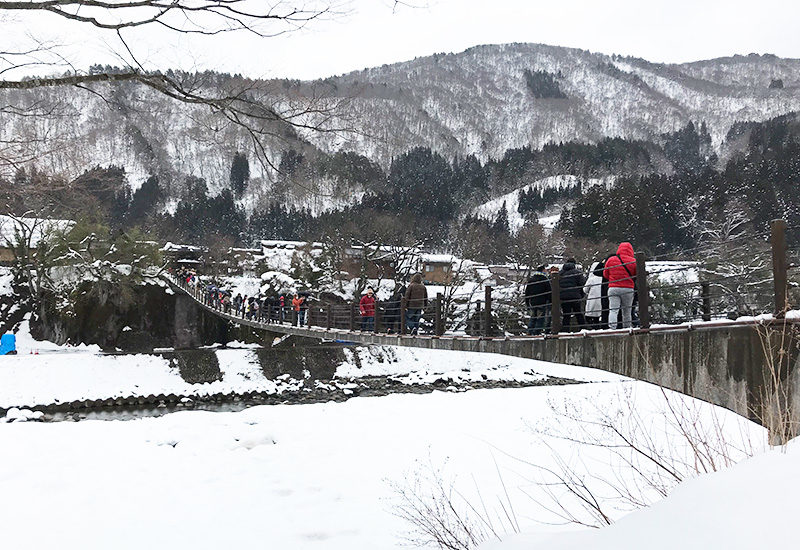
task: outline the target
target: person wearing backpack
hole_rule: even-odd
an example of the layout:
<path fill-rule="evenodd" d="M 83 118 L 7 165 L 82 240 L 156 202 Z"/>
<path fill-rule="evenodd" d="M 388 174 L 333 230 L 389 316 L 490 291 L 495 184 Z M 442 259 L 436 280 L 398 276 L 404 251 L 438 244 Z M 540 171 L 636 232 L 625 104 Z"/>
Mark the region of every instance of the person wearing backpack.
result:
<path fill-rule="evenodd" d="M 609 306 L 609 326 L 615 329 L 620 312 L 622 313 L 622 328 L 630 328 L 632 324 L 632 309 L 634 298 L 634 291 L 636 271 L 636 264 L 632 245 L 628 242 L 623 242 L 619 246 L 616 254 L 610 257 L 606 262 L 603 275 L 609 282 L 608 294 Z"/>

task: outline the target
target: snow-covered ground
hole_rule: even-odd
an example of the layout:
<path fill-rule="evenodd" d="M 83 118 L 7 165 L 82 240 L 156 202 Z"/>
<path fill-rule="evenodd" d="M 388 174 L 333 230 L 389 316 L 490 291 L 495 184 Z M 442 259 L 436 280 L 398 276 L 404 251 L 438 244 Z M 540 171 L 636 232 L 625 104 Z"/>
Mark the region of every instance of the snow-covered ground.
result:
<path fill-rule="evenodd" d="M 178 368 L 161 355 L 104 355 L 95 347 L 70 348 L 32 340 L 24 323 L 18 335 L 19 355 L 0 357 L 0 408 L 28 407 L 84 400 L 134 397 L 172 393 L 189 397 L 225 393 L 233 394 L 254 391 L 277 393 L 300 389 L 304 381 L 286 378 L 270 379 L 265 377 L 254 349 L 211 349 L 216 355 L 222 378 L 213 382 L 192 384 L 181 378 Z M 368 376 L 390 376 L 405 384 L 427 384 L 442 379 L 458 384 L 484 380 L 534 382 L 552 376 L 582 380 L 615 380 L 620 378 L 610 373 L 498 355 L 381 346 L 345 348 L 345 359 L 337 366 L 335 379 L 347 379 Z"/>
<path fill-rule="evenodd" d="M 669 443 L 676 439 L 676 429 L 663 420 L 664 398 L 655 387 L 639 382 L 620 381 L 597 384 L 470 391 L 462 393 L 402 394 L 313 405 L 261 406 L 234 413 L 190 411 L 126 422 L 20 423 L 0 425 L 3 466 L 0 475 L 0 539 L 3 547 L 18 550 L 58 547 L 62 549 L 219 548 L 384 549 L 405 547 L 410 525 L 395 515 L 402 500 L 398 491 L 413 489 L 424 498 L 432 488 L 424 479 L 441 479 L 443 484 L 498 519 L 503 505 L 512 510 L 520 531 L 554 533 L 536 522 L 549 519 L 537 503 L 536 464 L 553 467 L 553 450 L 572 453 L 574 444 L 542 433 L 542 426 L 569 428 L 552 409 L 569 402 L 589 421 L 597 411 L 636 410 L 652 438 Z M 721 505 L 730 522 L 753 513 L 786 515 L 786 499 L 775 503 L 747 498 L 797 494 L 778 473 L 763 470 L 764 488 L 749 488 Z M 675 493 L 682 505 L 665 504 L 639 516 L 650 519 L 664 506 L 689 523 L 686 533 L 698 533 L 701 518 L 714 518 L 713 501 L 688 502 L 681 488 Z M 726 434 L 763 440 L 762 430 L 728 412 L 699 403 L 702 416 Z M 612 476 L 622 464 L 604 449 L 585 447 L 577 455 L 580 464 Z M 684 527 L 666 522 L 655 531 L 676 538 Z M 768 522 L 740 522 L 738 528 L 768 532 Z M 695 483 L 723 486 L 722 475 Z M 662 543 L 650 534 L 634 547 Z M 709 544 L 701 547 L 755 548 L 760 546 Z M 636 521 L 636 513 L 615 530 Z M 743 502 L 741 510 L 733 510 L 732 502 Z M 654 522 L 637 524 L 640 531 Z"/>
<path fill-rule="evenodd" d="M 800 444 L 794 440 L 784 448 L 771 451 L 752 458 L 727 470 L 690 480 L 680 486 L 666 499 L 620 519 L 618 523 L 602 529 L 587 529 L 558 535 L 535 533 L 513 536 L 502 542 L 492 541 L 481 546 L 481 550 L 528 550 L 534 548 L 546 548 L 550 550 L 621 550 L 646 548 L 650 550 L 703 550 L 721 548 L 728 550 L 747 550 L 795 547 L 797 537 L 794 528 L 800 508 L 797 499 L 800 489 Z"/>

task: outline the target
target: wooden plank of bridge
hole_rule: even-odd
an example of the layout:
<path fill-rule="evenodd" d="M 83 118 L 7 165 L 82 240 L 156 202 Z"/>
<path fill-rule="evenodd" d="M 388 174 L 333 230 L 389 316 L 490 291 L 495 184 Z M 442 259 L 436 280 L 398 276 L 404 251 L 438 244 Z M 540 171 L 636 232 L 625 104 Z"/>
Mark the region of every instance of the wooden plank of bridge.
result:
<path fill-rule="evenodd" d="M 443 298 L 442 293 L 437 293 L 436 297 L 435 306 L 435 317 L 434 332 L 436 336 L 440 336 L 444 334 L 444 325 L 442 317 L 442 304 Z"/>
<path fill-rule="evenodd" d="M 647 279 L 647 274 L 646 257 L 644 253 L 640 252 L 635 254 L 636 266 L 636 281 L 638 297 L 639 319 L 641 329 L 650 329 L 650 304 L 649 289 Z"/>
<path fill-rule="evenodd" d="M 785 220 L 779 219 L 771 221 L 771 240 L 774 287 L 775 309 L 775 317 L 783 317 L 788 308 L 787 294 L 788 282 L 788 273 L 787 250 L 786 233 L 787 225 Z"/>
<path fill-rule="evenodd" d="M 484 331 L 483 335 L 487 337 L 492 337 L 492 320 L 491 316 L 492 306 L 492 286 L 485 286 L 484 307 Z"/>
<path fill-rule="evenodd" d="M 702 316 L 704 321 L 711 321 L 712 316 L 711 311 L 710 283 L 706 282 L 701 282 L 702 310 L 703 315 Z"/>
<path fill-rule="evenodd" d="M 401 335 L 405 335 L 407 332 L 406 318 L 407 310 L 407 301 L 404 295 L 401 299 L 400 332 Z"/>

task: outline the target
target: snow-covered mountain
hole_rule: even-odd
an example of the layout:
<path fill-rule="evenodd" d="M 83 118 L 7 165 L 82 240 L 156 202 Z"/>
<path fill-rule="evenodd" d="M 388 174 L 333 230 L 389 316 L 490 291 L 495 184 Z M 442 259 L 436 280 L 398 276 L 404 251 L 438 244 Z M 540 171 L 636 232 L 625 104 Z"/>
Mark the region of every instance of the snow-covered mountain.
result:
<path fill-rule="evenodd" d="M 706 121 L 715 146 L 719 148 L 731 125 L 740 120 L 759 121 L 800 109 L 800 60 L 750 55 L 673 66 L 573 49 L 533 44 L 478 46 L 457 54 L 436 55 L 311 82 L 287 81 L 254 83 L 261 89 L 267 89 L 275 104 L 291 110 L 304 101 L 338 102 L 337 115 L 326 124 L 340 130 L 322 133 L 276 126 L 265 141 L 267 156 L 277 163 L 284 152 L 292 148 L 311 160 L 339 151 L 351 151 L 367 156 L 387 169 L 393 157 L 416 146 L 427 146 L 449 158 L 475 153 L 482 160 L 501 157 L 508 148 L 572 140 L 591 142 L 607 136 L 651 139 L 684 126 L 689 121 Z M 354 201 L 365 190 L 352 182 L 341 183 L 325 173 L 303 172 L 287 183 L 266 163 L 258 163 L 252 136 L 200 107 L 178 103 L 142 86 L 129 84 L 100 88 L 103 97 L 77 88 L 38 89 L 32 92 L 7 91 L 0 94 L 0 105 L 35 105 L 44 112 L 39 118 L 4 115 L 0 120 L 0 142 L 24 139 L 26 151 L 16 151 L 18 159 L 32 161 L 43 171 L 74 176 L 93 166 L 123 165 L 134 189 L 151 173 L 179 187 L 187 174 L 205 178 L 212 193 L 228 185 L 231 160 L 237 150 L 250 157 L 251 182 L 245 202 L 251 205 L 266 197 L 321 209 Z M 205 86 L 223 88 L 236 78 L 225 75 L 206 75 Z M 46 106 L 59 106 L 58 115 L 47 116 Z"/>
<path fill-rule="evenodd" d="M 370 69 L 326 80 L 342 96 L 353 96 L 349 114 L 357 114 L 368 134 L 382 138 L 370 146 L 359 139 L 347 139 L 344 144 L 319 136 L 315 141 L 329 150 L 340 146 L 359 148 L 385 164 L 397 151 L 413 145 L 424 145 L 449 155 L 475 154 L 484 159 L 500 157 L 509 148 L 527 145 L 537 148 L 551 141 L 594 141 L 607 136 L 646 139 L 683 127 L 689 120 L 707 122 L 715 146 L 719 146 L 733 122 L 744 120 L 763 120 L 800 108 L 800 60 L 763 56 L 734 57 L 679 65 L 654 64 L 640 59 L 615 57 L 581 50 L 533 44 L 476 46 L 462 53 L 419 58 L 412 61 Z M 525 74 L 539 71 L 551 74 L 565 98 L 534 96 Z M 784 88 L 769 88 L 773 80 L 782 79 Z"/>

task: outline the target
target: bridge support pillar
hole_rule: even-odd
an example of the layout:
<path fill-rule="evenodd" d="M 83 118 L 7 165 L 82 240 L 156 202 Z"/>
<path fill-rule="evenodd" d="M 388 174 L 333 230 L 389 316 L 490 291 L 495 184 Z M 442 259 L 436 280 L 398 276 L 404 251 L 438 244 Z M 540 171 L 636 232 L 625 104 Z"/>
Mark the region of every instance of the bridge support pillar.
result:
<path fill-rule="evenodd" d="M 775 303 L 775 313 L 776 317 L 782 317 L 788 309 L 787 293 L 788 281 L 788 276 L 787 272 L 788 268 L 787 255 L 786 231 L 787 225 L 785 220 L 779 219 L 771 221 L 771 240 L 774 285 Z"/>

